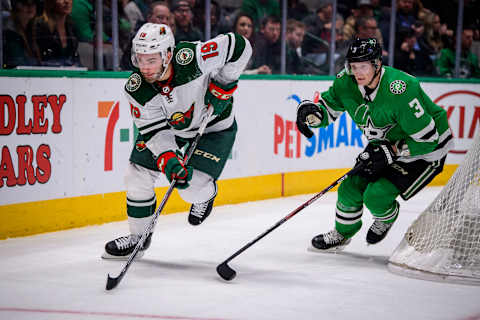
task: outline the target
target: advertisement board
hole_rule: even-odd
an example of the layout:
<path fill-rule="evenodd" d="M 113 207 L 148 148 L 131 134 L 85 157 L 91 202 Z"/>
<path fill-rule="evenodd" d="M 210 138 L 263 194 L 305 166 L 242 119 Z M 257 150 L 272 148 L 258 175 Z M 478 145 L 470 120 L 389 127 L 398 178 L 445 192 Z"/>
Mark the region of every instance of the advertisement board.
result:
<path fill-rule="evenodd" d="M 0 212 L 3 206 L 56 199 L 62 199 L 119 192 L 125 191 L 124 174 L 134 141 L 136 131 L 132 123 L 129 105 L 123 93 L 125 78 L 25 77 L 0 77 L 0 141 L 2 148 L 0 168 Z M 326 128 L 315 129 L 312 139 L 307 139 L 301 135 L 295 125 L 296 107 L 301 100 L 307 99 L 314 100 L 331 85 L 332 81 L 293 79 L 244 79 L 240 81 L 235 96 L 235 111 L 239 129 L 231 156 L 221 177 L 222 180 L 319 170 L 349 168 L 354 165 L 354 159 L 365 146 L 366 141 L 361 132 L 348 115 L 344 114 L 333 124 Z M 455 137 L 455 148 L 447 159 L 447 164 L 460 164 L 475 134 L 480 131 L 480 83 L 423 82 L 422 86 L 431 99 L 447 111 L 450 125 Z M 167 187 L 167 181 L 163 177 L 157 180 L 157 187 Z"/>

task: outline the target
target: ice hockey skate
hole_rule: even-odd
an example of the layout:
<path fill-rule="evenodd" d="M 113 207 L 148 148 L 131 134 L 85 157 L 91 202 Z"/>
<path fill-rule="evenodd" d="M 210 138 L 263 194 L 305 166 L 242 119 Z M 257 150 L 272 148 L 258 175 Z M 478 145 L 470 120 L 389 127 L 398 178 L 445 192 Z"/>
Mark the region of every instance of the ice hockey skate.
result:
<path fill-rule="evenodd" d="M 205 202 L 193 204 L 191 206 L 188 218 L 188 222 L 192 225 L 198 225 L 202 223 L 210 214 L 212 210 L 215 197 L 213 197 L 213 198 Z"/>
<path fill-rule="evenodd" d="M 375 220 L 369 229 L 367 233 L 366 240 L 368 244 L 375 244 L 383 240 L 386 236 L 388 232 L 391 228 L 392 227 L 394 222 L 390 223 L 386 223 L 379 220 Z"/>
<path fill-rule="evenodd" d="M 335 229 L 334 229 L 326 233 L 318 235 L 313 238 L 311 242 L 312 246 L 308 248 L 310 251 L 321 252 L 338 252 L 343 250 L 351 241 L 351 238 L 347 239 L 342 235 Z"/>
<path fill-rule="evenodd" d="M 141 237 L 140 235 L 131 234 L 131 235 L 120 237 L 111 241 L 107 242 L 105 246 L 105 251 L 102 256 L 102 258 L 106 259 L 123 260 L 127 260 L 130 255 L 133 251 Z M 146 239 L 142 247 L 138 252 L 135 259 L 141 258 L 143 255 L 145 250 L 149 248 L 151 241 L 152 232 L 150 233 Z"/>

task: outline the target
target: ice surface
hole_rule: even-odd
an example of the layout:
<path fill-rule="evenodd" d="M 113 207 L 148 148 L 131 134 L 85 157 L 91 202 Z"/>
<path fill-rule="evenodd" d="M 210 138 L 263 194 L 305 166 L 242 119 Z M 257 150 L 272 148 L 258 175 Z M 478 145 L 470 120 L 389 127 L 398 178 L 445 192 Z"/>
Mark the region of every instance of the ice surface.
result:
<path fill-rule="evenodd" d="M 186 213 L 161 216 L 149 250 L 141 260 L 135 261 L 118 287 L 110 292 L 105 290 L 107 273 L 116 276 L 125 262 L 101 260 L 100 256 L 105 242 L 128 232 L 126 221 L 28 237 L 0 241 L 0 319 L 10 320 L 69 319 L 174 319 L 178 320 L 235 319 L 423 319 L 458 319 L 467 320 L 480 319 L 480 286 L 440 283 L 403 277 L 390 273 L 387 268 L 388 257 L 400 241 L 408 226 L 439 192 L 441 188 L 428 188 L 408 202 L 401 202 L 400 216 L 387 238 L 376 246 L 367 246 L 365 240 L 366 231 L 372 221 L 370 213 L 365 210 L 363 227 L 343 253 L 337 254 L 324 254 L 307 251 L 311 238 L 319 233 L 328 231 L 333 227 L 336 192 L 327 194 L 289 220 L 228 264 L 237 271 L 237 277 L 231 282 L 224 281 L 215 273 L 216 266 L 311 197 L 307 195 L 216 207 L 205 223 L 197 227 L 189 226 Z"/>

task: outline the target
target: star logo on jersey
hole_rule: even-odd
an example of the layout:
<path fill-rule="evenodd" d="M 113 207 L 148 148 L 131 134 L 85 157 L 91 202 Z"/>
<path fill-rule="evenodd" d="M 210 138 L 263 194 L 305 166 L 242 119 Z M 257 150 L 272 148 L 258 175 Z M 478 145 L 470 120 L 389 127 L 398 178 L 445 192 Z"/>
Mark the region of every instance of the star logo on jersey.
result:
<path fill-rule="evenodd" d="M 386 136 L 390 129 L 394 127 L 394 123 L 383 127 L 376 127 L 373 122 L 369 115 L 368 117 L 365 125 L 359 125 L 367 139 L 370 141 L 375 140 L 387 140 Z"/>
<path fill-rule="evenodd" d="M 189 110 L 184 113 L 182 112 L 177 112 L 173 113 L 169 120 L 169 124 L 175 129 L 178 130 L 182 130 L 189 127 L 192 121 L 194 113 L 194 102 L 189 109 Z"/>
<path fill-rule="evenodd" d="M 404 81 L 400 80 L 394 80 L 394 81 L 390 83 L 390 91 L 394 94 L 402 94 L 406 89 L 406 84 Z"/>

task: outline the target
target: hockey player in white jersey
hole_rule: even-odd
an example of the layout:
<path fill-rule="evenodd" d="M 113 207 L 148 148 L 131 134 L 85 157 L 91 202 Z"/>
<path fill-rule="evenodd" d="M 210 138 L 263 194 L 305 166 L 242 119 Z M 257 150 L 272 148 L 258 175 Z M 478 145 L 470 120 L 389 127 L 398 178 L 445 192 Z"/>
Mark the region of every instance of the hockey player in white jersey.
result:
<path fill-rule="evenodd" d="M 125 92 L 130 104 L 131 115 L 139 132 L 135 145 L 130 156 L 130 161 L 125 179 L 127 191 L 126 201 L 130 235 L 120 237 L 107 243 L 102 257 L 108 259 L 126 259 L 133 250 L 146 226 L 151 220 L 156 207 L 156 198 L 154 190 L 154 181 L 164 173 L 169 182 L 177 178 L 175 186 L 183 200 L 191 204 L 188 221 L 192 225 L 200 225 L 210 214 L 217 191 L 216 181 L 220 175 L 231 151 L 235 138 L 237 127 L 232 108 L 233 99 L 232 95 L 237 87 L 238 79 L 250 58 L 252 50 L 249 41 L 238 34 L 228 33 L 204 42 L 180 42 L 176 47 L 172 31 L 167 25 L 148 23 L 142 26 L 132 41 L 132 61 L 135 68 L 125 86 Z M 213 108 L 215 117 L 209 122 L 188 165 L 184 165 L 182 156 L 198 130 L 203 118 L 207 112 L 207 108 Z M 150 233 L 137 257 L 141 257 L 150 244 L 151 238 Z"/>

